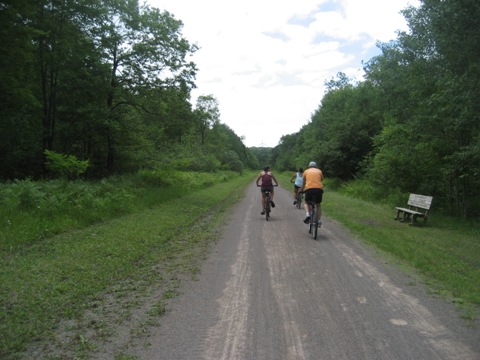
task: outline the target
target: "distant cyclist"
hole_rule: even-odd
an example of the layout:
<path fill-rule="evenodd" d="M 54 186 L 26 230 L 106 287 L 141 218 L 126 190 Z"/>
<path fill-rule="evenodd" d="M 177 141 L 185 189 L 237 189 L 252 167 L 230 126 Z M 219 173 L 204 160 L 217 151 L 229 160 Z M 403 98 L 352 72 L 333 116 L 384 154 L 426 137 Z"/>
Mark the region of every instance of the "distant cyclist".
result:
<path fill-rule="evenodd" d="M 294 182 L 294 191 L 293 195 L 294 199 L 293 205 L 296 205 L 297 201 L 296 199 L 297 199 L 298 192 L 302 185 L 303 181 L 303 168 L 299 168 L 297 172 L 294 174 L 293 175 L 290 181 L 293 182 Z"/>
<path fill-rule="evenodd" d="M 271 172 L 269 166 L 265 166 L 263 171 L 259 175 L 256 180 L 256 184 L 261 187 L 262 201 L 262 210 L 261 214 L 264 215 L 265 213 L 265 191 L 270 191 L 271 204 L 272 208 L 276 207 L 273 201 L 274 193 L 274 186 L 278 186 L 278 182 Z M 260 183 L 261 180 L 261 185 Z"/>
<path fill-rule="evenodd" d="M 322 182 L 324 178 L 322 171 L 317 166 L 316 162 L 313 161 L 309 163 L 308 169 L 305 170 L 303 174 L 303 182 L 300 191 L 305 193 L 305 202 L 304 207 L 306 211 L 306 217 L 304 223 L 308 224 L 310 220 L 310 207 L 309 202 L 315 203 L 317 209 L 318 219 L 313 220 L 318 220 L 320 224 L 321 214 L 321 204 L 323 196 L 323 184 Z"/>

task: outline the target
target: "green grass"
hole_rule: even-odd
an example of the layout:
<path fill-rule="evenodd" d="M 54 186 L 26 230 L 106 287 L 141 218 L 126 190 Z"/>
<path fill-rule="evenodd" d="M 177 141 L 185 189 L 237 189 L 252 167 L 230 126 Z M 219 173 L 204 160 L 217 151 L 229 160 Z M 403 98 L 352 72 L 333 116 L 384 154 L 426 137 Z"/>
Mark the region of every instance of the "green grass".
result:
<path fill-rule="evenodd" d="M 189 273 L 195 275 L 198 271 L 198 258 L 215 238 L 215 232 L 228 207 L 240 197 L 246 184 L 253 181 L 253 175 L 250 174 L 188 193 L 182 197 L 164 201 L 150 207 L 84 228 L 66 231 L 52 237 L 27 243 L 22 246 L 10 247 L 1 253 L 0 268 L 0 299 L 1 303 L 0 322 L 0 358 L 16 358 L 30 342 L 47 340 L 58 328 L 60 323 L 73 321 L 73 327 L 79 327 L 86 310 L 94 308 L 106 298 L 123 301 L 123 310 L 115 316 L 119 322 L 130 317 L 138 299 L 131 294 L 147 293 L 152 281 L 164 281 L 164 299 L 172 298 L 178 281 L 176 273 Z M 80 333 L 73 341 L 72 346 L 77 346 L 78 355 L 86 352 L 95 343 L 79 329 Z M 164 309 L 161 302 L 152 305 L 150 316 L 163 313 Z"/>
<path fill-rule="evenodd" d="M 393 220 L 395 216 L 394 205 L 381 204 L 353 197 L 355 193 L 352 186 L 347 187 L 347 195 L 329 189 L 327 179 L 324 199 L 322 206 L 323 214 L 340 222 L 362 241 L 373 246 L 389 256 L 397 262 L 413 270 L 422 276 L 424 281 L 433 292 L 443 295 L 464 309 L 463 316 L 467 318 L 475 318 L 480 302 L 480 228 L 476 222 L 466 222 L 462 220 L 437 214 L 433 206 L 427 225 L 423 227 L 423 219 L 419 220 L 419 226 L 413 226 Z M 286 189 L 294 188 L 288 181 L 291 174 L 282 174 L 277 178 Z"/>
<path fill-rule="evenodd" d="M 159 174 L 151 172 L 136 179 L 119 180 L 113 183 L 93 184 L 92 189 L 86 184 L 45 184 L 25 183 L 18 193 L 4 187 L 1 201 L 8 201 L 10 212 L 2 213 L 15 220 L 19 213 L 24 214 L 22 226 L 12 224 L 7 237 L 3 226 L 1 240 L 8 244 L 0 247 L 0 358 L 16 358 L 29 346 L 47 341 L 60 342 L 72 349 L 76 358 L 88 357 L 88 353 L 96 349 L 96 339 L 113 337 L 117 326 L 133 319 L 137 310 L 146 306 L 149 310 L 130 331 L 141 334 L 165 312 L 165 301 L 178 295 L 178 286 L 183 276 L 195 277 L 211 243 L 217 238 L 219 225 L 223 222 L 230 206 L 243 195 L 243 187 L 254 181 L 256 173 L 230 177 L 219 174 Z M 427 226 L 413 226 L 395 221 L 393 207 L 351 197 L 356 192 L 349 188 L 348 196 L 326 188 L 323 206 L 324 214 L 341 222 L 360 239 L 420 274 L 433 291 L 462 306 L 466 318 L 473 318 L 480 302 L 480 247 L 478 226 L 438 215 L 433 207 Z M 97 208 L 78 206 L 74 209 L 65 209 L 60 206 L 49 209 L 45 204 L 52 203 L 52 197 L 67 206 L 67 199 L 83 204 L 97 204 Z M 145 304 L 154 282 L 163 292 L 150 304 Z M 294 187 L 289 182 L 291 174 L 276 174 L 282 186 L 290 191 Z M 58 226 L 56 233 L 43 233 L 44 225 L 52 226 L 57 220 Z M 166 182 L 192 183 L 193 187 L 187 190 Z M 61 331 L 71 334 L 67 338 L 53 339 Z M 119 351 L 117 358 L 128 358 Z M 76 215 L 83 220 L 67 219 Z M 90 217 L 86 212 L 97 212 Z M 57 192 L 47 186 L 56 186 Z M 64 186 L 64 193 L 57 189 Z"/>

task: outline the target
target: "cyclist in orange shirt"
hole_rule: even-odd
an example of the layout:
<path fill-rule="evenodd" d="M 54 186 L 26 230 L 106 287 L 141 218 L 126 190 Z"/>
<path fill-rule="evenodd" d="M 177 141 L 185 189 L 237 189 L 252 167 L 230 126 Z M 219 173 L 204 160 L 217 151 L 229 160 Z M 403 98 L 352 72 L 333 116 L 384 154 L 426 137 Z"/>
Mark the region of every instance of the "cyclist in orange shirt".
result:
<path fill-rule="evenodd" d="M 309 163 L 308 169 L 305 170 L 303 174 L 303 182 L 300 191 L 305 193 L 305 202 L 304 206 L 306 213 L 306 218 L 304 219 L 304 223 L 308 224 L 310 220 L 310 213 L 311 209 L 309 203 L 310 202 L 315 203 L 318 210 L 317 213 L 318 218 L 316 218 L 321 226 L 321 204 L 323 197 L 323 184 L 322 182 L 324 178 L 322 171 L 317 166 L 316 162 L 313 161 Z"/>

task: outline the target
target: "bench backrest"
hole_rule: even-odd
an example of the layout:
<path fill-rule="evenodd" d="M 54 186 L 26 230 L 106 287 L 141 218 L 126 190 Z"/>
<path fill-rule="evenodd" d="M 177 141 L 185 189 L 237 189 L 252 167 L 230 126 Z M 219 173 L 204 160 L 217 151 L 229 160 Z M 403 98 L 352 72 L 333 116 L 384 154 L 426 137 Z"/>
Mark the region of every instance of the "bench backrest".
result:
<path fill-rule="evenodd" d="M 424 209 L 429 210 L 432 202 L 433 197 L 415 194 L 410 194 L 408 202 L 408 205 Z"/>

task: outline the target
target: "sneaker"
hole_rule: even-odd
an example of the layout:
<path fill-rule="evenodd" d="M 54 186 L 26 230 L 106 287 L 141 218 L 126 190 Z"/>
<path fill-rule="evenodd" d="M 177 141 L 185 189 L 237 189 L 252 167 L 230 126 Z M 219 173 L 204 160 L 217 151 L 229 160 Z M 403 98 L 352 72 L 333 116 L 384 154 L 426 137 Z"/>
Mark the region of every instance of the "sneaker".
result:
<path fill-rule="evenodd" d="M 275 208 L 275 205 L 273 201 L 271 201 L 271 207 L 274 208 Z"/>
<path fill-rule="evenodd" d="M 293 203 L 293 205 L 296 205 L 297 203 L 296 199 Z"/>
<path fill-rule="evenodd" d="M 262 210 L 261 215 L 265 215 L 265 210 Z"/>
<path fill-rule="evenodd" d="M 306 224 L 308 224 L 310 221 L 310 216 L 307 216 L 304 220 L 303 222 Z"/>

